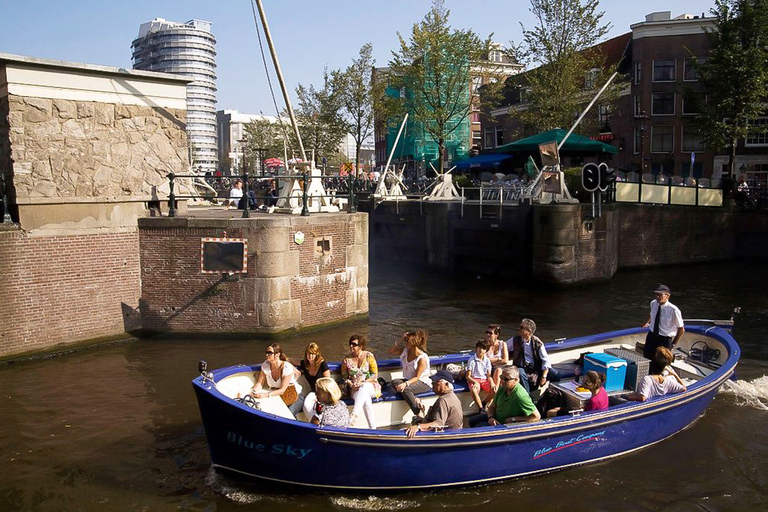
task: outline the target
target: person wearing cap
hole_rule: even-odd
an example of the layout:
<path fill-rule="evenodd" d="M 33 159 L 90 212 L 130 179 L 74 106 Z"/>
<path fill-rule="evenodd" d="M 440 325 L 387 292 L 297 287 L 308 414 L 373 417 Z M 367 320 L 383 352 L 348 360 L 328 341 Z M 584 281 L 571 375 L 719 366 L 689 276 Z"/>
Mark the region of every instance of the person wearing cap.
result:
<path fill-rule="evenodd" d="M 657 348 L 661 346 L 671 349 L 675 347 L 685 331 L 682 315 L 680 309 L 669 301 L 670 289 L 664 285 L 659 285 L 654 293 L 655 298 L 650 304 L 650 313 L 648 319 L 642 327 L 650 329 L 646 339 L 643 353 L 644 357 L 653 361 Z"/>
<path fill-rule="evenodd" d="M 454 380 L 452 374 L 444 370 L 441 370 L 430 376 L 433 391 L 438 395 L 438 399 L 430 408 L 424 418 L 420 418 L 417 424 L 409 426 L 406 430 L 407 437 L 413 438 L 417 432 L 436 428 L 457 429 L 461 429 L 463 425 L 463 414 L 461 404 L 454 392 L 453 385 Z"/>

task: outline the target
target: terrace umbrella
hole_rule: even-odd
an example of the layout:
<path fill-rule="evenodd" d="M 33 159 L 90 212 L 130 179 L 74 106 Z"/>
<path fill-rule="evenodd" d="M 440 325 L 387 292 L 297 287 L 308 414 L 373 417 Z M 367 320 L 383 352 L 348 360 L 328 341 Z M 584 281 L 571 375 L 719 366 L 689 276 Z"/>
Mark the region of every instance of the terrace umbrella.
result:
<path fill-rule="evenodd" d="M 277 158 L 269 158 L 264 161 L 265 168 L 266 167 L 271 169 L 275 168 L 279 168 L 283 166 L 283 163 L 281 159 Z"/>
<path fill-rule="evenodd" d="M 568 131 L 561 129 L 555 129 L 547 131 L 497 147 L 495 151 L 499 153 L 529 152 L 538 153 L 540 144 L 556 141 L 559 145 Z M 614 146 L 597 141 L 585 136 L 574 133 L 572 133 L 560 149 L 561 152 L 599 153 L 618 154 L 618 148 Z"/>

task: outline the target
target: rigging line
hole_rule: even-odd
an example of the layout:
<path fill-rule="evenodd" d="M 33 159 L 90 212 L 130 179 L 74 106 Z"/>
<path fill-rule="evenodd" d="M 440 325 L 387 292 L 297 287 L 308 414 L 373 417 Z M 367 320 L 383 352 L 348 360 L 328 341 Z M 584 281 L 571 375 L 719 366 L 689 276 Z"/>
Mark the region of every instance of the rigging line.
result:
<path fill-rule="evenodd" d="M 284 139 L 286 142 L 290 141 L 286 127 L 283 122 L 281 117 L 274 92 L 273 86 L 271 81 L 267 62 L 265 56 L 263 45 L 254 3 L 254 0 L 251 0 L 251 3 L 253 18 L 256 29 L 259 45 L 266 76 L 270 91 L 278 122 L 283 132 Z M 287 166 L 287 161 L 283 164 Z"/>

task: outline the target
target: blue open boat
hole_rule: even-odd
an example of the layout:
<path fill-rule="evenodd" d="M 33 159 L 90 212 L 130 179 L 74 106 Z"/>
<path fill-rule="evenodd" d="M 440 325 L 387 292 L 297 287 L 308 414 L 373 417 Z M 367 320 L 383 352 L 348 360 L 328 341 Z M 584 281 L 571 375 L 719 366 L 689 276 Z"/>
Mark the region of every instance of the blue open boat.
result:
<path fill-rule="evenodd" d="M 631 402 L 614 405 L 603 411 L 573 414 L 536 422 L 438 432 L 424 432 L 409 440 L 400 429 L 319 428 L 309 423 L 250 408 L 233 399 L 238 393 L 247 394 L 261 367 L 240 365 L 213 371 L 206 379 L 199 377 L 193 380 L 213 464 L 216 469 L 279 482 L 329 488 L 371 490 L 414 489 L 482 483 L 552 471 L 627 454 L 664 440 L 690 425 L 702 414 L 721 386 L 734 373 L 739 357 L 739 347 L 727 329 L 713 325 L 686 325 L 686 332 L 679 345 L 679 357 L 672 366 L 687 383 L 686 392 L 653 398 L 644 402 Z M 646 330 L 637 328 L 560 341 L 546 346 L 554 363 L 566 366 L 572 364 L 584 351 L 599 352 L 617 349 L 636 353 L 636 347 L 644 341 Z M 375 404 L 377 420 L 392 427 L 409 420 L 410 412 L 402 401 L 386 395 Z M 431 357 L 432 370 L 437 370 L 449 363 L 466 361 L 467 353 Z M 399 360 L 380 361 L 380 375 L 398 377 Z M 456 391 L 465 407 L 465 414 L 470 414 L 468 394 L 460 385 Z M 428 404 L 435 398 L 428 393 L 421 399 Z M 344 461 L 362 461 L 356 465 Z"/>

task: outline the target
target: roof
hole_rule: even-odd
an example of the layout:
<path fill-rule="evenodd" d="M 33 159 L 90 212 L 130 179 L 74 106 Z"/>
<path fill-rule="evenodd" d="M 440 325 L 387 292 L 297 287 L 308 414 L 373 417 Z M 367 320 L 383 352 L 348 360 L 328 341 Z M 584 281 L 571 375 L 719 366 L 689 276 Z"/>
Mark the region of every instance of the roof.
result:
<path fill-rule="evenodd" d="M 185 76 L 166 73 L 147 71 L 142 71 L 130 69 L 99 65 L 72 62 L 41 58 L 17 55 L 0 52 L 0 64 L 11 63 L 26 67 L 50 68 L 110 75 L 129 75 L 133 77 L 141 79 L 163 80 L 177 82 L 181 84 L 186 84 L 195 80 Z"/>
<path fill-rule="evenodd" d="M 500 165 L 504 161 L 512 157 L 511 155 L 494 153 L 489 153 L 469 158 L 456 163 L 456 168 L 460 170 L 471 169 L 494 169 Z"/>
<path fill-rule="evenodd" d="M 496 152 L 501 153 L 528 152 L 538 152 L 540 144 L 551 142 L 555 142 L 560 143 L 566 135 L 566 130 L 560 129 L 546 131 L 511 143 L 496 147 Z M 574 133 L 572 133 L 560 149 L 560 151 L 591 153 L 601 153 L 618 154 L 618 148 L 614 146 L 597 141 L 585 136 Z"/>

